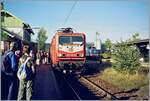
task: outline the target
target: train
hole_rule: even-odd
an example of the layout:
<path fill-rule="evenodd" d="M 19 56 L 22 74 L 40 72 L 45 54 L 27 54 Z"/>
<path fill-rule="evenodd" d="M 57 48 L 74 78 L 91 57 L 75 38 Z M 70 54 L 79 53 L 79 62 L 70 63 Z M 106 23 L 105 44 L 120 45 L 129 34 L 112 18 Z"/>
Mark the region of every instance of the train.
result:
<path fill-rule="evenodd" d="M 101 64 L 102 62 L 102 58 L 100 54 L 101 54 L 101 50 L 98 50 L 94 47 L 90 47 L 86 48 L 86 60 L 99 61 Z"/>
<path fill-rule="evenodd" d="M 57 31 L 53 37 L 51 42 L 50 49 L 50 55 L 52 67 L 58 70 L 63 72 L 64 73 L 73 73 L 77 72 L 81 73 L 84 68 L 85 63 L 86 59 L 86 38 L 85 33 L 80 33 L 74 32 L 72 28 L 62 28 L 58 30 Z"/>

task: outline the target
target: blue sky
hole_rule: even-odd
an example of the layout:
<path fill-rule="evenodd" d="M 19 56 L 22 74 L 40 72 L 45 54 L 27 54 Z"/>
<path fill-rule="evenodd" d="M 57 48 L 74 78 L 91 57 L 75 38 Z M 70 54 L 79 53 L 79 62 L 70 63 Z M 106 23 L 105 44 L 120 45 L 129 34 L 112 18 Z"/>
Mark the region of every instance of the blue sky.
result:
<path fill-rule="evenodd" d="M 54 35 L 56 30 L 62 27 L 72 27 L 78 32 L 82 32 L 86 33 L 88 42 L 94 42 L 95 40 L 95 33 L 98 32 L 100 33 L 100 38 L 103 42 L 108 38 L 112 40 L 113 42 L 118 41 L 121 39 L 125 40 L 132 36 L 132 34 L 136 32 L 140 33 L 140 37 L 143 39 L 149 37 L 149 4 L 148 0 L 134 0 L 132 1 L 128 0 L 118 1 L 120 0 L 104 1 L 96 1 L 89 0 L 85 1 L 81 0 L 82 1 L 78 0 L 71 14 L 71 15 L 65 24 L 64 23 L 65 20 L 69 13 L 71 8 L 75 1 L 71 0 L 72 1 L 60 1 L 36 0 L 15 0 L 9 1 L 11 0 L 5 0 L 4 5 L 5 5 L 5 9 L 20 18 L 24 21 L 28 23 L 33 27 L 44 27 L 47 31 L 48 40 L 45 42 L 50 43 L 53 35 Z M 39 30 L 33 30 L 36 32 Z M 37 35 L 34 36 L 34 40 L 36 36 Z"/>

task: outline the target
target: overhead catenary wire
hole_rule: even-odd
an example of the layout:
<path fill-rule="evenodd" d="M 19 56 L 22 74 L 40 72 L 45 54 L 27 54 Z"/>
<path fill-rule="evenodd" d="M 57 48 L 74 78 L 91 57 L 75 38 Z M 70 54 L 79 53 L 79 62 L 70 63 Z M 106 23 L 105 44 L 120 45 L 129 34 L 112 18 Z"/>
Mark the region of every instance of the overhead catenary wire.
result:
<path fill-rule="evenodd" d="M 65 18 L 64 23 L 63 21 L 62 25 L 59 26 L 61 27 L 56 27 L 56 29 L 64 27 L 64 26 L 70 17 L 78 1 L 79 0 L 75 0 L 68 14 Z M 53 33 L 56 33 L 57 31 L 58 30 L 54 30 Z"/>
<path fill-rule="evenodd" d="M 75 0 L 75 1 L 72 6 L 67 16 L 66 17 L 64 22 L 63 24 L 64 26 L 70 17 L 76 5 L 78 0 Z"/>
<path fill-rule="evenodd" d="M 56 27 L 56 29 L 64 27 L 64 26 L 70 17 L 72 13 L 75 8 L 76 4 L 77 4 L 78 0 L 75 0 L 70 10 L 63 23 L 61 23 L 63 24 L 59 26 L 61 27 Z M 51 33 L 56 33 L 58 31 L 56 30 L 55 30 Z M 75 28 L 74 31 L 76 31 Z"/>

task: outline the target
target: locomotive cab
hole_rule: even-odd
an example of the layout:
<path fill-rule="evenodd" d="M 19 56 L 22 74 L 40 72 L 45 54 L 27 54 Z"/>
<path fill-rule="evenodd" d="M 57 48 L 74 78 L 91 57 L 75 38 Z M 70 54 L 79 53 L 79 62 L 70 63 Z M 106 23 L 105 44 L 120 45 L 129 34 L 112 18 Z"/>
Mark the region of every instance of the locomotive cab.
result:
<path fill-rule="evenodd" d="M 63 31 L 59 30 L 56 34 L 57 37 L 55 37 L 56 41 L 56 51 L 53 51 L 57 53 L 56 54 L 52 53 L 51 54 L 51 55 L 55 55 L 56 60 L 55 63 L 59 69 L 64 70 L 75 71 L 79 70 L 79 71 L 84 67 L 85 59 L 85 34 L 81 33 L 73 33 L 72 29 L 68 28 L 69 29 L 63 29 Z"/>
<path fill-rule="evenodd" d="M 69 58 L 69 60 L 79 60 L 83 58 L 84 58 L 85 54 L 84 53 L 84 46 L 83 37 L 81 36 L 60 36 L 59 39 L 59 45 L 58 50 L 59 48 L 59 53 L 58 55 L 61 61 L 61 59 L 62 59 L 66 60 L 65 59 Z"/>

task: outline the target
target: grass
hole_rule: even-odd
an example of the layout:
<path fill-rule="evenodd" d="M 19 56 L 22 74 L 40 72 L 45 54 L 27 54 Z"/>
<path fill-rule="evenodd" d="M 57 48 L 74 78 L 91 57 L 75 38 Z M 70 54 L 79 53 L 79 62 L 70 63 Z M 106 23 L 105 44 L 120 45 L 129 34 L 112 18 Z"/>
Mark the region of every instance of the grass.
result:
<path fill-rule="evenodd" d="M 120 73 L 114 69 L 112 68 L 108 68 L 106 69 L 101 73 L 100 78 L 113 84 L 124 90 L 128 90 L 136 88 L 140 88 L 145 86 L 149 84 L 149 81 L 148 76 L 140 74 L 136 73 L 138 74 L 131 74 L 133 75 L 129 74 L 126 74 Z"/>

